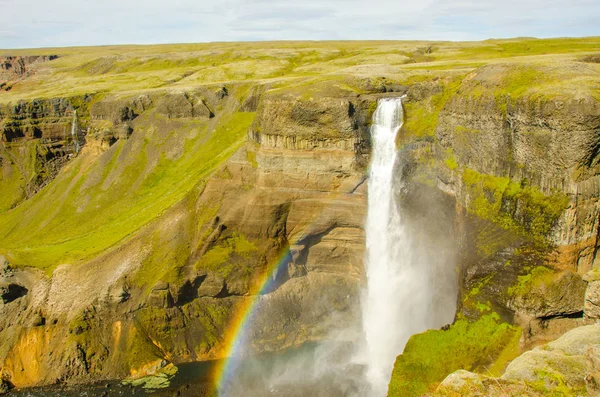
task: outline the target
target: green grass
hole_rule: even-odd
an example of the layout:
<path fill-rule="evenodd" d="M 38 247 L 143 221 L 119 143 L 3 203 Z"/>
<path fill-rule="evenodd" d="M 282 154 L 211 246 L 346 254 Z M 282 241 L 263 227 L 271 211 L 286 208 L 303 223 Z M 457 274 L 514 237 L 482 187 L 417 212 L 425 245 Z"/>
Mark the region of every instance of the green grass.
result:
<path fill-rule="evenodd" d="M 445 377 L 456 370 L 463 369 L 487 374 L 498 375 L 503 371 L 506 364 L 518 355 L 518 343 L 521 332 L 520 328 L 501 322 L 498 316 L 494 313 L 483 316 L 475 322 L 469 322 L 465 319 L 456 321 L 448 330 L 432 330 L 412 336 L 408 342 L 402 355 L 397 357 L 388 391 L 388 396 L 409 397 L 420 396 L 434 391 Z"/>
<path fill-rule="evenodd" d="M 477 59 L 504 58 L 524 56 L 535 56 L 551 54 L 565 54 L 583 52 L 591 52 L 596 51 L 600 46 L 600 37 L 589 37 L 587 38 L 557 38 L 545 39 L 521 38 L 502 40 L 487 40 L 472 46 L 461 49 L 456 58 L 463 59 Z"/>
<path fill-rule="evenodd" d="M 471 70 L 489 63 L 535 59 L 546 62 L 579 61 L 581 56 L 600 52 L 600 38 L 590 37 L 578 39 L 517 39 L 470 42 L 365 41 L 224 43 L 139 46 L 112 46 L 32 49 L 26 50 L 0 50 L 0 54 L 20 55 L 29 54 L 57 54 L 61 57 L 42 66 L 40 73 L 14 85 L 10 92 L 0 92 L 0 103 L 32 98 L 66 96 L 88 93 L 109 92 L 131 93 L 170 86 L 182 88 L 203 84 L 249 81 L 274 82 L 338 74 L 352 75 L 361 78 L 384 75 L 403 81 L 415 73 L 433 72 L 432 77 L 444 75 L 444 71 L 465 69 Z"/>
<path fill-rule="evenodd" d="M 48 172 L 42 159 L 47 155 L 47 149 L 41 144 L 39 139 L 34 139 L 26 142 L 25 145 L 5 146 L 0 146 L 0 154 L 3 166 L 0 170 L 0 190 L 2 193 L 0 196 L 0 213 L 7 211 L 24 199 L 36 183 L 38 177 L 43 178 Z"/>
<path fill-rule="evenodd" d="M 73 263 L 90 257 L 122 241 L 178 201 L 234 152 L 243 143 L 246 133 L 254 118 L 254 113 L 236 113 L 222 118 L 213 130 L 200 124 L 188 123 L 187 128 L 179 124 L 169 139 L 163 140 L 153 125 L 155 121 L 151 119 L 126 142 L 119 142 L 96 160 L 83 156 L 78 157 L 65 168 L 59 177 L 32 199 L 25 202 L 11 211 L 0 215 L 0 237 L 2 241 L 2 251 L 8 255 L 15 264 L 40 267 L 49 271 L 61 263 Z M 168 153 L 181 150 L 181 157 L 169 158 Z"/>

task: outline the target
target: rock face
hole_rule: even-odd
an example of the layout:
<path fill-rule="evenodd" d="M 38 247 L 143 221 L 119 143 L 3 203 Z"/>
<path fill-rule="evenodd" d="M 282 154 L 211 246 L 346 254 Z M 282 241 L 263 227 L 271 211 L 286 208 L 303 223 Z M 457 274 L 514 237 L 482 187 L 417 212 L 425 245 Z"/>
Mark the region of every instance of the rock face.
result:
<path fill-rule="evenodd" d="M 498 96 L 497 77 L 515 72 L 507 66 L 489 66 L 476 71 L 462 81 L 459 92 L 450 98 L 440 113 L 436 137 L 438 158 L 445 163 L 438 173 L 436 182 L 440 188 L 456 196 L 459 204 L 467 210 L 466 237 L 478 250 L 471 259 L 466 258 L 466 288 L 472 288 L 488 276 L 492 277 L 488 286 L 480 285 L 484 295 L 500 310 L 508 309 L 525 318 L 535 318 L 546 322 L 546 327 L 551 328 L 553 318 L 582 317 L 586 283 L 582 278 L 590 269 L 600 266 L 596 255 L 599 245 L 598 171 L 595 150 L 598 138 L 599 102 L 592 98 L 543 99 L 527 97 Z M 492 87 L 497 93 L 473 96 L 473 89 Z M 497 290 L 500 285 L 504 292 Z"/>
<path fill-rule="evenodd" d="M 598 382 L 598 363 L 600 359 L 600 329 L 596 324 L 573 329 L 555 341 L 527 352 L 517 358 L 508 365 L 505 372 L 500 378 L 496 379 L 462 370 L 452 373 L 441 384 L 434 395 L 439 396 L 474 396 L 483 393 L 490 396 L 513 395 L 540 396 L 553 395 L 583 395 L 596 396 L 600 390 Z"/>
<path fill-rule="evenodd" d="M 597 254 L 599 246 L 599 178 L 597 145 L 600 117 L 600 104 L 591 91 L 580 90 L 577 95 L 546 93 L 546 86 L 537 86 L 534 77 L 542 73 L 533 66 L 524 67 L 506 64 L 481 67 L 460 80 L 428 81 L 410 86 L 406 105 L 407 119 L 399 142 L 413 162 L 410 172 L 412 184 L 431 184 L 456 199 L 458 245 L 462 247 L 460 258 L 460 287 L 459 306 L 454 327 L 466 320 L 475 324 L 485 315 L 496 314 L 505 322 L 519 326 L 522 331 L 519 348 L 524 351 L 556 339 L 570 330 L 590 324 L 597 317 L 595 271 L 600 265 Z M 462 369 L 480 371 L 483 375 L 456 373 L 446 381 L 440 395 L 506 395 L 504 381 L 485 377 L 498 368 L 493 364 L 474 370 L 467 362 Z M 564 358 L 562 371 L 569 380 L 568 389 L 586 390 L 582 372 L 586 361 L 582 356 L 576 359 Z M 435 387 L 444 377 L 429 373 L 415 380 L 426 385 L 421 392 Z M 539 395 L 525 384 L 511 384 L 512 392 L 521 395 Z M 532 366 L 544 363 L 563 353 L 538 353 Z M 424 126 L 410 117 L 411 113 L 434 121 Z M 523 78 L 526 73 L 532 80 L 528 86 L 512 80 Z M 404 373 L 403 361 L 398 358 L 396 373 Z M 426 336 L 415 335 L 413 344 L 418 345 Z M 474 388 L 467 394 L 461 394 L 463 385 Z M 480 363 L 490 358 L 486 356 L 478 358 Z M 446 364 L 456 364 L 453 358 Z M 544 69 L 551 74 L 557 71 Z"/>
<path fill-rule="evenodd" d="M 0 202 L 0 208 L 5 210 L 19 203 L 22 199 L 31 197 L 56 176 L 60 170 L 76 152 L 76 139 L 81 147 L 85 142 L 83 124 L 76 124 L 74 132 L 72 128 L 75 106 L 80 103 L 84 106 L 92 100 L 91 96 L 69 98 L 57 98 L 44 100 L 22 101 L 0 107 L 0 164 L 1 176 L 0 183 L 7 195 Z M 13 189 L 16 184 L 21 189 Z"/>
<path fill-rule="evenodd" d="M 12 87 L 12 83 L 15 81 L 34 73 L 36 65 L 45 62 L 51 61 L 59 57 L 56 55 L 49 55 L 45 56 L 8 56 L 0 57 L 0 90 L 9 91 Z"/>
<path fill-rule="evenodd" d="M 248 134 L 248 140 L 207 179 L 182 197 L 178 203 L 124 241 L 89 260 L 59 265 L 48 278 L 42 271 L 9 265 L 3 278 L 5 303 L 0 304 L 0 366 L 10 382 L 18 387 L 68 380 L 74 382 L 128 377 L 165 360 L 173 363 L 221 358 L 227 346 L 226 332 L 250 304 L 255 308 L 250 352 L 275 351 L 325 337 L 333 328 L 343 327 L 356 317 L 365 241 L 363 227 L 366 205 L 364 169 L 368 154 L 368 124 L 376 97 L 359 97 L 350 90 L 309 98 L 257 88 L 250 91 L 254 99 L 237 100 L 234 87 L 180 93 L 149 93 L 127 98 L 111 97 L 88 101 L 77 113 L 86 129 L 86 145 L 77 160 L 86 163 L 118 164 L 122 156 L 146 153 L 146 163 L 162 161 L 149 150 L 131 150 L 129 146 L 149 147 L 168 138 L 174 126 L 191 125 L 214 130 L 214 135 L 227 133 L 217 126 L 224 118 L 252 116 L 238 109 L 256 110 L 256 116 Z M 112 177 L 89 172 L 81 186 L 102 182 L 108 187 Z M 174 160 L 183 155 L 174 141 L 164 156 Z M 27 293 L 17 298 L 10 284 L 22 286 Z M 117 135 L 128 125 L 127 137 Z"/>
<path fill-rule="evenodd" d="M 585 293 L 585 299 L 584 308 L 585 316 L 590 319 L 596 320 L 600 319 L 600 273 L 598 267 L 585 275 L 583 280 L 587 282 L 587 287 Z"/>

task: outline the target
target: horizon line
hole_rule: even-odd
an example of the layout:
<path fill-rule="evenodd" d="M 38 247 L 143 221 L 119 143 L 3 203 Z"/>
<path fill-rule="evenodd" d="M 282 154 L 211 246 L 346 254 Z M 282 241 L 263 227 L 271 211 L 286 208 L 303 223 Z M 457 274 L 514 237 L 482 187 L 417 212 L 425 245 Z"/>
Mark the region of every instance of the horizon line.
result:
<path fill-rule="evenodd" d="M 573 39 L 571 40 L 600 38 L 600 35 L 593 35 L 589 36 L 550 36 L 546 37 L 524 36 L 487 38 L 479 40 L 446 40 L 442 39 L 438 40 L 425 39 L 421 40 L 417 39 L 410 40 L 396 39 L 376 39 L 354 40 L 326 39 L 271 40 L 233 40 L 213 41 L 201 42 L 203 41 L 179 42 L 153 43 L 122 43 L 102 44 L 80 45 L 52 46 L 28 47 L 12 47 L 0 48 L 0 52 L 11 51 L 45 50 L 56 49 L 98 48 L 109 47 L 139 47 L 162 46 L 193 45 L 235 44 L 252 43 L 252 44 L 269 43 L 365 43 L 386 42 L 390 43 L 397 42 L 408 43 L 412 42 L 417 43 L 421 42 L 426 43 L 480 43 L 489 41 L 534 40 Z"/>

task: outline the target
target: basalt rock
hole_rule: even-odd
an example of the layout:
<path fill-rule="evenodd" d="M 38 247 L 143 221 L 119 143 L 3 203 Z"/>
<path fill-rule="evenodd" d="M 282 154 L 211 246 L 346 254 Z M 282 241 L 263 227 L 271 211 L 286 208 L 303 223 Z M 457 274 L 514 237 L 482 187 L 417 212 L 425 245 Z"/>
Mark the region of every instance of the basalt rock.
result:
<path fill-rule="evenodd" d="M 418 83 L 408 89 L 406 101 L 407 118 L 399 139 L 411 162 L 405 174 L 406 190 L 410 191 L 416 185 L 433 185 L 456 200 L 456 244 L 461 246 L 457 322 L 467 320 L 474 322 L 492 312 L 507 323 L 520 326 L 522 333 L 518 346 L 521 352 L 556 339 L 570 330 L 589 324 L 595 320 L 596 285 L 589 271 L 599 266 L 597 253 L 600 246 L 598 222 L 599 213 L 598 135 L 600 120 L 600 104 L 589 90 L 575 98 L 565 95 L 535 95 L 507 93 L 506 81 L 524 69 L 510 65 L 489 65 L 474 71 L 461 80 L 439 79 Z M 517 385 L 511 380 L 491 378 L 484 368 L 480 375 L 457 374 L 446 382 L 439 395 L 506 395 L 508 390 L 520 395 L 540 395 L 522 382 Z M 580 365 L 585 366 L 585 357 L 572 360 L 563 356 L 568 387 L 578 392 L 586 388 Z M 410 113 L 435 114 L 431 129 L 413 123 Z M 479 357 L 480 363 L 488 357 Z"/>
<path fill-rule="evenodd" d="M 0 298 L 4 304 L 8 304 L 26 295 L 29 290 L 21 285 L 16 284 L 12 283 L 0 283 Z"/>
<path fill-rule="evenodd" d="M 210 118 L 214 116 L 214 114 L 208 107 L 204 99 L 192 93 L 182 92 L 170 93 L 163 96 L 160 99 L 157 103 L 157 111 L 169 118 Z"/>
<path fill-rule="evenodd" d="M 58 58 L 58 55 L 46 55 L 44 56 L 10 56 L 0 57 L 0 81 L 7 81 L 16 80 L 24 77 L 34 72 L 36 65 L 45 62 L 51 61 Z"/>

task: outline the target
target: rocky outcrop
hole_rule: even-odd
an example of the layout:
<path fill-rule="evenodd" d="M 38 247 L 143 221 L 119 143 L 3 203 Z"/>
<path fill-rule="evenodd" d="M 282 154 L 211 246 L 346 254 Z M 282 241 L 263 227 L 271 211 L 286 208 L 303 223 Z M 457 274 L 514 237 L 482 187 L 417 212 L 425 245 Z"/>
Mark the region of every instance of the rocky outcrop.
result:
<path fill-rule="evenodd" d="M 6 56 L 0 57 L 0 90 L 9 91 L 14 83 L 14 82 L 30 75 L 34 73 L 37 65 L 46 62 L 51 61 L 58 58 L 58 55 L 47 55 L 43 56 Z"/>
<path fill-rule="evenodd" d="M 533 396 L 562 395 L 583 395 L 596 396 L 600 390 L 598 380 L 599 370 L 598 365 L 600 358 L 600 329 L 596 324 L 571 330 L 555 341 L 527 352 L 517 358 L 508 365 L 503 375 L 497 378 L 477 374 L 462 370 L 453 373 L 446 378 L 436 390 L 434 396 L 474 396 L 484 394 L 490 396 L 518 395 Z"/>
<path fill-rule="evenodd" d="M 232 326 L 252 307 L 252 322 L 245 331 L 251 336 L 247 353 L 275 351 L 324 338 L 334 327 L 344 327 L 356 318 L 365 242 L 366 170 L 369 154 L 369 125 L 378 95 L 359 95 L 355 89 L 336 82 L 320 82 L 310 86 L 286 87 L 218 85 L 142 93 L 28 101 L 3 107 L 3 182 L 26 162 L 13 155 L 31 143 L 37 145 L 27 158 L 43 158 L 69 146 L 69 127 L 76 108 L 85 145 L 77 160 L 63 170 L 59 194 L 47 194 L 57 203 L 48 216 L 39 201 L 4 234 L 3 243 L 20 227 L 39 236 L 44 226 L 78 228 L 89 219 L 91 226 L 78 235 L 31 248 L 26 240 L 15 263 L 1 268 L 0 363 L 5 382 L 18 386 L 144 376 L 175 363 L 223 358 Z M 429 266 L 459 269 L 459 308 L 454 325 L 411 338 L 407 368 L 423 368 L 421 348 L 444 347 L 427 365 L 436 372 L 413 371 L 413 376 L 426 376 L 419 390 L 429 390 L 462 365 L 473 371 L 499 370 L 522 350 L 542 344 L 597 317 L 596 279 L 588 272 L 598 266 L 598 176 L 597 141 L 599 106 L 592 98 L 513 97 L 496 93 L 494 83 L 505 68 L 482 68 L 460 82 L 438 79 L 410 86 L 397 172 L 403 176 L 397 204 L 407 209 L 406 221 L 426 240 L 419 251 Z M 362 89 L 399 96 L 408 88 L 385 79 L 362 80 Z M 490 381 L 477 375 L 459 373 L 454 383 L 490 385 Z M 46 261 L 46 272 L 33 269 L 32 258 Z M 8 209 L 30 194 L 25 194 L 1 208 Z M 47 259 L 57 252 L 64 253 L 54 263 Z M 66 149 L 61 158 L 71 160 L 73 152 Z M 424 121 L 418 127 L 414 114 Z M 119 216 L 118 222 L 101 223 Z"/>
<path fill-rule="evenodd" d="M 169 118 L 183 118 L 187 117 L 200 118 L 209 118 L 214 117 L 214 113 L 209 109 L 205 101 L 202 97 L 198 97 L 192 93 L 178 92 L 180 93 L 170 93 L 161 97 L 157 104 L 157 111 Z M 225 97 L 223 94 L 220 99 Z"/>

